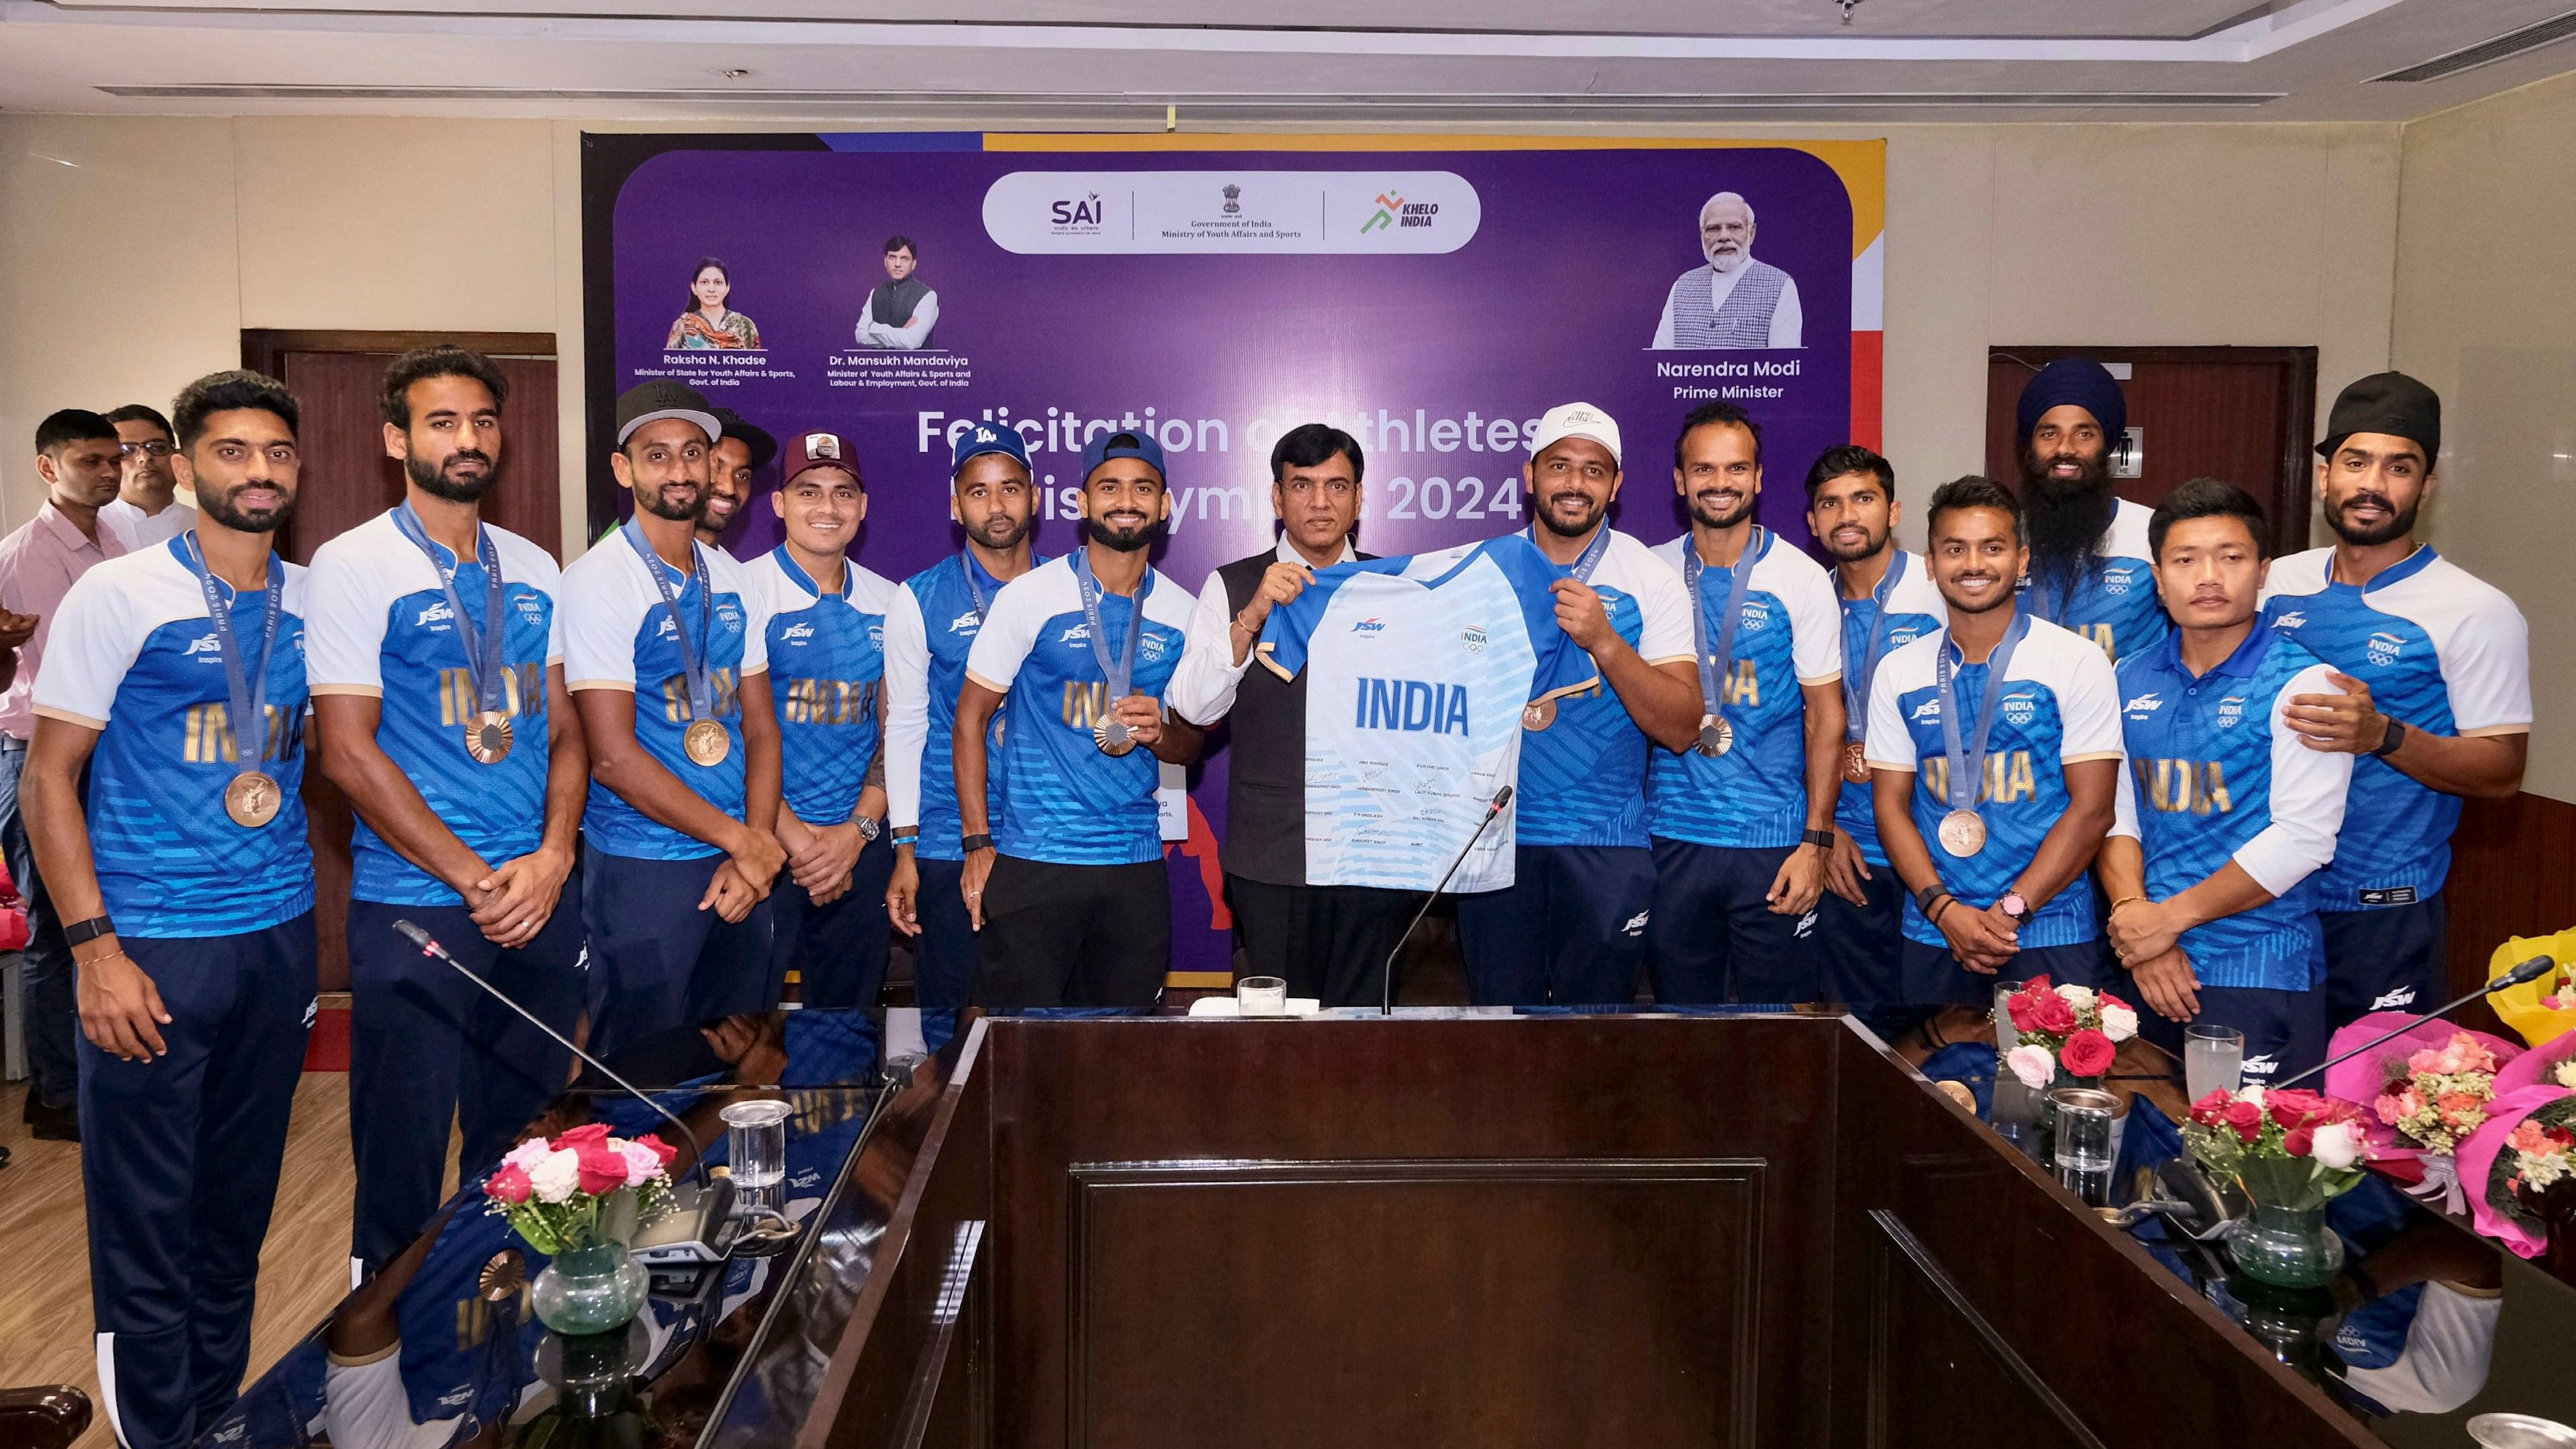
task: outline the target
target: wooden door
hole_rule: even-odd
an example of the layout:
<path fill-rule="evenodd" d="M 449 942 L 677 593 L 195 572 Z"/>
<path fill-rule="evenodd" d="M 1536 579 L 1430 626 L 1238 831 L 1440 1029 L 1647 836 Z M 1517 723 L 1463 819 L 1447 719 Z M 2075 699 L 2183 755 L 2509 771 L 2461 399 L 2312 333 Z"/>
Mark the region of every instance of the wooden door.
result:
<path fill-rule="evenodd" d="M 280 536 L 280 553 L 296 563 L 309 563 L 318 546 L 394 506 L 404 494 L 401 466 L 384 453 L 379 396 L 386 368 L 400 353 L 448 341 L 492 355 L 508 380 L 498 484 L 484 501 L 484 518 L 561 556 L 556 363 L 551 335 L 244 331 L 244 365 L 277 377 L 295 394 L 301 411 L 299 443 L 304 462 L 296 516 Z M 316 769 L 307 768 L 304 789 L 315 856 L 321 990 L 345 991 L 348 978 L 346 927 L 351 874 L 352 813 L 344 795 Z"/>
<path fill-rule="evenodd" d="M 2131 374 L 2122 382 L 2130 428 L 2141 431 L 2140 476 L 2116 480 L 2121 496 L 2152 507 L 2182 482 L 2207 475 L 2242 487 L 2264 504 L 2276 554 L 2308 548 L 2316 356 L 2314 348 L 2021 346 L 1990 350 L 1986 465 L 1991 476 L 2018 486 L 2016 407 L 2022 388 L 2037 368 L 2060 356 L 2084 355 Z"/>

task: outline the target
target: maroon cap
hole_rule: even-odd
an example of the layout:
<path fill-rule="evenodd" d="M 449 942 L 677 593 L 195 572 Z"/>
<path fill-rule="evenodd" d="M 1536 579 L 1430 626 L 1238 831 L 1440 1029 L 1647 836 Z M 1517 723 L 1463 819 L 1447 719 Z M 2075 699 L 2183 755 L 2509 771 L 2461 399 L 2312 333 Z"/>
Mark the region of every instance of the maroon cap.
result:
<path fill-rule="evenodd" d="M 844 436 L 830 431 L 806 431 L 787 435 L 782 441 L 781 488 L 791 484 L 803 473 L 818 467 L 833 467 L 849 473 L 854 480 L 862 478 L 854 450 Z"/>

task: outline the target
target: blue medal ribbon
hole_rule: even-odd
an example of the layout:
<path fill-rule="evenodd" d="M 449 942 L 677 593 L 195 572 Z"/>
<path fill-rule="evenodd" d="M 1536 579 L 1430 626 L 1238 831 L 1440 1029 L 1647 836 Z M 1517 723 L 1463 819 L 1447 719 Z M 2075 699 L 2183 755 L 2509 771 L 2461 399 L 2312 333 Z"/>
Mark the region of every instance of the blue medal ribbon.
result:
<path fill-rule="evenodd" d="M 408 498 L 393 511 L 394 526 L 429 558 L 438 577 L 465 654 L 469 680 L 482 713 L 506 713 L 506 642 L 505 589 L 496 545 L 487 529 L 477 522 L 476 555 L 486 574 L 487 609 L 484 626 L 478 628 L 463 607 L 453 581 L 453 570 L 440 562 L 440 555 Z"/>
<path fill-rule="evenodd" d="M 2029 629 L 2031 615 L 2018 613 L 1988 660 L 1988 675 L 1974 737 L 1963 752 L 1953 680 L 1952 654 L 1956 646 L 1946 633 L 1936 659 L 1936 686 L 1948 766 L 1948 803 L 1953 811 L 1973 811 L 1979 788 L 1983 781 L 1988 745 L 2003 686 L 2014 651 Z"/>
<path fill-rule="evenodd" d="M 272 550 L 268 558 L 261 645 L 256 672 L 246 669 L 243 651 L 230 616 L 230 589 L 213 575 L 204 560 L 194 530 L 187 535 L 186 563 L 201 585 L 228 685 L 228 720 L 237 777 L 261 772 L 272 739 L 264 705 L 269 665 L 281 621 L 284 565 Z"/>
<path fill-rule="evenodd" d="M 694 647 L 677 595 L 666 576 L 665 566 L 644 538 L 637 523 L 631 518 L 620 530 L 647 567 L 674 624 L 676 638 L 681 652 L 692 721 L 713 719 L 712 687 L 706 662 L 708 654 L 706 643 L 714 610 L 712 593 L 713 585 L 703 552 L 693 535 L 691 542 L 692 566 L 702 587 L 701 636 Z"/>
<path fill-rule="evenodd" d="M 1722 677 L 1731 670 L 1733 645 L 1753 568 L 1770 544 L 1770 534 L 1758 525 L 1754 527 L 1733 570 L 1726 603 L 1713 651 L 1708 636 L 1706 613 L 1701 603 L 1700 586 L 1705 569 L 1693 537 L 1686 535 L 1682 541 L 1683 574 L 1692 609 L 1697 664 L 1705 714 L 1714 717 L 1722 714 Z"/>
<path fill-rule="evenodd" d="M 1121 653 L 1112 655 L 1105 634 L 1102 606 L 1103 591 L 1094 574 L 1085 548 L 1074 553 L 1074 566 L 1087 625 L 1091 650 L 1108 684 L 1109 702 L 1113 705 L 1130 694 L 1132 678 L 1141 640 L 1145 599 L 1152 582 L 1150 568 L 1138 585 Z"/>
<path fill-rule="evenodd" d="M 1905 565 L 1906 555 L 1902 549 L 1895 549 L 1884 578 L 1872 595 L 1876 611 L 1857 682 L 1848 668 L 1843 679 L 1847 710 L 1846 741 L 1857 742 L 1865 739 L 1870 685 L 1876 667 L 1882 656 L 1889 624 L 1890 602 Z"/>

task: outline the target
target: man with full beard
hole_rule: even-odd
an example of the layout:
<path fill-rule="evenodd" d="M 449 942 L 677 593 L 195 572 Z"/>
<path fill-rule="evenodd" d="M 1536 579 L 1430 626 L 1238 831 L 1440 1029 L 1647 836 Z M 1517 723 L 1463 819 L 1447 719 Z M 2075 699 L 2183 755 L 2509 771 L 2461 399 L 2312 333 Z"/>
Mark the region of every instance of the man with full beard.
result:
<path fill-rule="evenodd" d="M 2102 365 L 2088 358 L 2070 357 L 2052 361 L 2028 381 L 2018 401 L 2016 436 L 2022 476 L 2020 494 L 2030 560 L 2021 609 L 2093 640 L 2114 663 L 2160 643 L 2173 628 L 2154 586 L 2146 533 L 2152 510 L 2116 496 L 2110 477 L 2111 452 L 2125 443 L 2125 402 L 2119 384 Z"/>
<path fill-rule="evenodd" d="M 1690 532 L 1654 552 L 1682 578 L 1694 623 L 1701 718 L 1689 746 L 1655 751 L 1649 823 L 1657 882 L 1645 946 L 1659 1003 L 1796 1002 L 1818 999 L 1823 990 L 1813 924 L 1829 858 L 1839 843 L 1834 827 L 1846 734 L 1841 625 L 1831 582 L 1813 559 L 1754 522 L 1761 483 L 1760 428 L 1735 404 L 1712 401 L 1688 414 L 1675 441 L 1673 478 L 1692 519 Z"/>
<path fill-rule="evenodd" d="M 772 922 L 766 900 L 786 856 L 773 831 L 782 793 L 781 744 L 769 683 L 763 598 L 742 563 L 696 540 L 719 424 L 698 392 L 674 381 L 656 379 L 620 395 L 612 473 L 635 497 L 635 516 L 563 571 L 564 671 L 591 763 L 582 905 L 592 956 L 587 997 L 594 1051 L 689 1021 L 766 1009 Z"/>
<path fill-rule="evenodd" d="M 404 502 L 320 546 L 311 565 L 307 644 L 322 766 L 356 812 L 348 941 L 352 988 L 351 1133 L 357 1183 L 353 1262 L 371 1272 L 397 1256 L 439 1204 L 450 1119 L 460 1119 L 467 1172 L 496 1159 L 561 1086 L 568 1063 L 559 1045 L 394 931 L 400 917 L 426 927 L 456 958 L 569 1035 L 584 1000 L 579 910 L 559 908 L 571 879 L 589 765 L 563 677 L 558 567 L 541 546 L 481 520 L 480 503 L 498 480 L 507 379 L 489 358 L 455 347 L 432 347 L 401 356 L 388 368 L 381 396 L 385 448 L 406 470 Z"/>
<path fill-rule="evenodd" d="M 2296 695 L 2283 715 L 2310 748 L 2356 754 L 2345 820 L 2332 863 L 2309 879 L 2324 928 L 2329 1024 L 2335 1027 L 2374 1010 L 2417 1010 L 2446 994 L 2444 885 L 2462 796 L 2509 798 L 2521 788 L 2532 718 L 2527 625 L 2511 598 L 2414 541 L 2418 511 L 2435 490 L 2440 431 L 2440 400 L 2428 387 L 2402 373 L 2366 377 L 2346 388 L 2334 403 L 2319 454 L 2317 490 L 2337 544 L 2275 560 L 2264 582 L 2264 618 L 2340 672 L 2331 681 L 2342 693 Z"/>
<path fill-rule="evenodd" d="M 1181 658 L 1195 600 L 1150 564 L 1148 550 L 1171 511 L 1162 451 L 1149 432 L 1120 432 L 1094 437 L 1085 448 L 1080 504 L 1088 535 L 1085 547 L 1016 578 L 998 593 L 970 651 L 951 738 L 965 862 L 961 882 L 971 919 L 983 934 L 979 1000 L 995 1009 L 1065 1006 L 1141 1007 L 1158 998 L 1167 972 L 1172 931 L 1156 795 L 1162 763 L 1188 764 L 1196 757 L 1203 732 L 1163 709 L 1161 697 Z M 988 727 L 1007 693 L 1015 699 L 1000 746 L 988 750 Z M 1007 798 L 997 812 L 987 795 L 988 759 L 997 755 Z"/>

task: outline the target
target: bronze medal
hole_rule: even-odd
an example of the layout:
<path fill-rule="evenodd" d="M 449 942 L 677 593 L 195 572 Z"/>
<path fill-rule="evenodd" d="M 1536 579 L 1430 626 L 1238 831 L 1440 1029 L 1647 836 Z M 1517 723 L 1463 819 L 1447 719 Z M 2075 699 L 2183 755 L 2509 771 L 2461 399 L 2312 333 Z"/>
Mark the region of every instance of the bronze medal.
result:
<path fill-rule="evenodd" d="M 1942 848 L 1955 857 L 1973 857 L 1981 851 L 1987 840 L 1988 831 L 1982 817 L 1972 809 L 1953 809 L 1941 819 L 1937 831 Z"/>
<path fill-rule="evenodd" d="M 508 757 L 512 748 L 514 730 L 508 715 L 501 711 L 481 711 L 469 721 L 464 732 L 465 748 L 470 757 L 479 763 L 487 765 L 497 764 Z"/>
<path fill-rule="evenodd" d="M 224 799 L 227 815 L 239 826 L 255 829 L 266 826 L 276 818 L 282 808 L 283 794 L 276 780 L 261 771 L 238 773 L 226 788 Z"/>
<path fill-rule="evenodd" d="M 1871 771 L 1866 761 L 1863 741 L 1846 741 L 1843 758 L 1843 777 L 1847 782 L 1855 784 L 1868 784 L 1871 780 Z"/>
<path fill-rule="evenodd" d="M 730 753 L 730 738 L 724 726 L 713 720 L 698 720 L 691 723 L 684 732 L 683 744 L 685 753 L 691 762 L 702 767 L 712 767 L 724 761 Z"/>
<path fill-rule="evenodd" d="M 1556 700 L 1550 697 L 1530 702 L 1524 706 L 1521 723 L 1524 729 L 1530 731 L 1544 731 L 1554 724 L 1558 711 Z"/>
<path fill-rule="evenodd" d="M 1095 724 L 1093 732 L 1098 749 L 1106 756 L 1123 757 L 1137 748 L 1137 743 L 1128 727 L 1123 722 L 1104 718 Z"/>
<path fill-rule="evenodd" d="M 1703 715 L 1694 749 L 1702 756 L 1712 758 L 1723 756 L 1731 749 L 1733 742 L 1733 731 L 1730 724 L 1720 715 Z"/>

